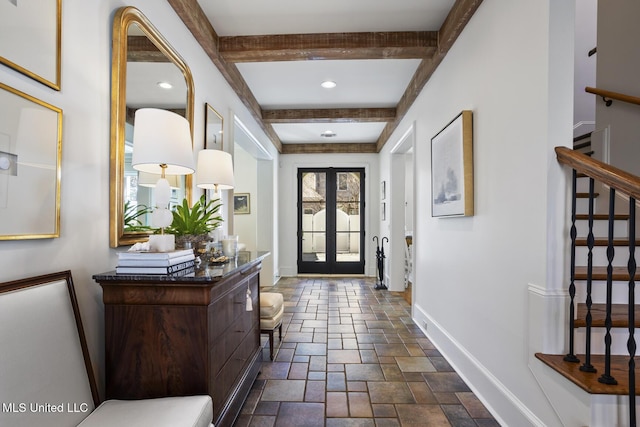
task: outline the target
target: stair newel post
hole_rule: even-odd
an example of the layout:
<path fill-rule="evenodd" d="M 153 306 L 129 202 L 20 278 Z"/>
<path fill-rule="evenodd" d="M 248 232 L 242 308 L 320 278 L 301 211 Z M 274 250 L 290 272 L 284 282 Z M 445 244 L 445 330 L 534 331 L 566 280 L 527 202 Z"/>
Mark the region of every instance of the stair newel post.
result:
<path fill-rule="evenodd" d="M 615 189 L 611 188 L 609 196 L 608 240 L 608 244 L 606 253 L 608 261 L 607 269 L 606 292 L 606 313 L 605 322 L 606 332 L 604 340 L 605 342 L 605 349 L 604 372 L 598 379 L 600 383 L 613 385 L 618 384 L 617 380 L 611 375 L 611 336 L 612 320 L 611 316 L 612 304 L 613 265 L 613 261 L 615 253 L 614 244 L 615 199 Z"/>
<path fill-rule="evenodd" d="M 595 372 L 597 371 L 591 363 L 591 339 L 592 317 L 591 311 L 592 303 L 592 295 L 593 258 L 594 236 L 593 232 L 594 216 L 594 179 L 590 177 L 589 180 L 588 217 L 588 228 L 587 245 L 588 249 L 587 262 L 587 284 L 586 307 L 587 309 L 585 334 L 586 338 L 585 353 L 585 362 L 580 366 L 580 370 L 586 372 Z"/>
<path fill-rule="evenodd" d="M 577 238 L 576 220 L 577 181 L 577 171 L 573 168 L 572 177 L 572 196 L 571 219 L 571 227 L 570 231 L 571 243 L 571 248 L 570 277 L 569 294 L 570 298 L 569 311 L 569 353 L 565 355 L 564 360 L 568 362 L 579 363 L 579 360 L 575 354 L 574 345 L 574 340 L 575 330 L 574 326 L 575 322 L 575 302 L 574 300 L 576 291 L 575 280 L 576 236 Z"/>
<path fill-rule="evenodd" d="M 630 427 L 636 427 L 635 385 L 635 364 L 636 344 L 634 336 L 635 330 L 635 285 L 636 263 L 635 257 L 636 241 L 636 200 L 632 197 L 629 202 L 629 224 L 628 228 L 629 244 L 629 250 L 628 271 L 629 275 L 628 292 L 628 301 L 629 337 L 627 341 L 627 347 L 629 354 L 629 396 L 630 418 Z"/>

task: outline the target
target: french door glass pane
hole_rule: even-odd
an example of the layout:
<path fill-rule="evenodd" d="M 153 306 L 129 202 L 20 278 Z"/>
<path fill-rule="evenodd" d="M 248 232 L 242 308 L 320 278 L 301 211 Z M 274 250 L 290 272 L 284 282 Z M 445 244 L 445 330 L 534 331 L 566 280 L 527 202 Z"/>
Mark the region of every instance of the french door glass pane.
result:
<path fill-rule="evenodd" d="M 360 196 L 361 192 L 360 185 L 360 172 L 354 171 L 338 172 L 336 178 L 336 262 L 360 262 L 360 255 Z"/>
<path fill-rule="evenodd" d="M 305 262 L 326 262 L 326 256 L 326 172 L 304 172 L 302 178 L 302 260 Z"/>

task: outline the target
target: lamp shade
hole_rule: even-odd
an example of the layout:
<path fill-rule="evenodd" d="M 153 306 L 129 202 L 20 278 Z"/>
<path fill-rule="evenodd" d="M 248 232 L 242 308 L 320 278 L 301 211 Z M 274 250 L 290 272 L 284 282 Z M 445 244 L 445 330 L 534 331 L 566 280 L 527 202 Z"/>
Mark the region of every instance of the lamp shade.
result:
<path fill-rule="evenodd" d="M 226 190 L 234 188 L 234 181 L 232 157 L 229 153 L 220 150 L 210 149 L 205 149 L 198 152 L 196 185 L 200 188 L 209 189 L 217 189 Z"/>
<path fill-rule="evenodd" d="M 183 117 L 175 113 L 166 110 L 150 108 L 144 108 L 136 111 L 134 121 L 132 167 L 139 171 L 159 174 L 163 171 L 160 165 L 166 165 L 165 173 L 175 175 L 187 175 L 194 172 L 194 162 L 189 122 Z"/>

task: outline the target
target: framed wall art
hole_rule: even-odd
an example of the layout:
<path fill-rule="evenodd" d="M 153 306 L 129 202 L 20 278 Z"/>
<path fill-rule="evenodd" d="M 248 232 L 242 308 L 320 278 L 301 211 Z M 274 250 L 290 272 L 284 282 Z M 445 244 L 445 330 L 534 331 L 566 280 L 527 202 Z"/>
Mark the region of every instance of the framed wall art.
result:
<path fill-rule="evenodd" d="M 223 150 L 223 117 L 210 105 L 206 102 L 205 111 L 205 140 L 204 149 L 212 149 Z"/>
<path fill-rule="evenodd" d="M 250 193 L 235 193 L 234 196 L 234 214 L 250 214 Z"/>
<path fill-rule="evenodd" d="M 464 110 L 431 139 L 431 167 L 432 189 L 432 217 L 439 217 L 474 216 L 473 146 L 473 134 L 472 111 Z"/>
<path fill-rule="evenodd" d="M 59 237 L 60 217 L 60 187 L 62 132 L 62 110 L 19 91 L 0 83 L 0 240 L 34 239 Z"/>
<path fill-rule="evenodd" d="M 45 0 L 35 1 L 13 0 L 0 0 L 0 62 L 31 78 L 56 90 L 60 90 L 61 72 L 61 6 L 62 0 Z"/>

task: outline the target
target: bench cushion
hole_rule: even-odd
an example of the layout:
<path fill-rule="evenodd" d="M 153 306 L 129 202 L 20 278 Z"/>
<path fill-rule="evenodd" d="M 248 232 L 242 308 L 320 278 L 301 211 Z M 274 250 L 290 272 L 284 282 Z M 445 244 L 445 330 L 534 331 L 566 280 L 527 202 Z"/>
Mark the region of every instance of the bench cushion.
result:
<path fill-rule="evenodd" d="M 77 427 L 109 427 L 116 426 L 139 427 L 210 427 L 213 414 L 213 408 L 210 396 L 189 396 L 187 397 L 172 397 L 129 401 L 119 400 L 109 400 L 104 402 Z"/>
<path fill-rule="evenodd" d="M 281 324 L 284 310 L 284 306 L 280 306 L 280 310 L 274 317 L 266 318 L 260 318 L 260 329 L 263 330 L 275 329 Z"/>
<path fill-rule="evenodd" d="M 283 295 L 279 293 L 261 292 L 260 295 L 260 318 L 272 318 L 276 316 L 281 310 L 283 306 Z"/>

